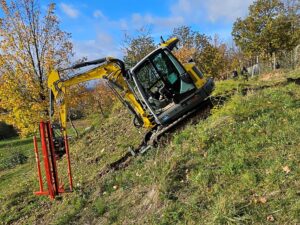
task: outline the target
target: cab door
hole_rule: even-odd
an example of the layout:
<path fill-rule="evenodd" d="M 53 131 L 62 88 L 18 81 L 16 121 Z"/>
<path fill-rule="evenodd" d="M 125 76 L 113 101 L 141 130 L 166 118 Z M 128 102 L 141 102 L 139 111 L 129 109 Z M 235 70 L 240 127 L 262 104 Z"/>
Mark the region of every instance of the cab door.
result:
<path fill-rule="evenodd" d="M 195 87 L 187 72 L 186 72 L 184 68 L 173 55 L 173 54 L 166 49 L 165 49 L 152 57 L 152 61 L 154 66 L 164 81 L 167 89 L 173 95 L 173 99 L 176 103 L 180 101 L 185 95 L 191 91 L 195 90 Z"/>
<path fill-rule="evenodd" d="M 164 108 L 167 104 L 174 103 L 178 103 L 184 98 L 192 92 L 195 91 L 195 86 L 187 73 L 184 68 L 172 54 L 166 49 L 159 49 L 147 57 L 133 69 L 133 77 L 135 78 L 137 85 L 141 89 L 142 95 L 147 103 L 158 112 L 154 113 L 159 115 L 159 108 Z"/>

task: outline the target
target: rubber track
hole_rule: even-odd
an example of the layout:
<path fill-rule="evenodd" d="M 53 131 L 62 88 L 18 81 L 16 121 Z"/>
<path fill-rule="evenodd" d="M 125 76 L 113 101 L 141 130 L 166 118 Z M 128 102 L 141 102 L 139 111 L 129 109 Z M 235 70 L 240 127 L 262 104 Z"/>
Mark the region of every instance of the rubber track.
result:
<path fill-rule="evenodd" d="M 145 137 L 143 141 L 138 148 L 137 148 L 133 150 L 129 151 L 116 161 L 107 165 L 103 168 L 99 174 L 99 177 L 103 177 L 105 175 L 110 172 L 119 170 L 127 167 L 132 159 L 136 156 L 140 154 L 147 146 L 155 146 L 159 144 L 159 138 L 163 136 L 166 132 L 171 131 L 171 129 L 176 129 L 176 126 L 194 114 L 201 115 L 202 115 L 201 119 L 204 119 L 208 117 L 212 105 L 210 99 L 208 99 L 202 103 L 195 109 L 189 112 L 183 116 L 173 122 L 169 125 L 165 127 L 160 128 L 156 128 L 156 130 L 149 131 L 149 132 L 145 134 Z M 204 117 L 202 114 L 204 111 Z M 209 110 L 207 113 L 207 109 Z"/>

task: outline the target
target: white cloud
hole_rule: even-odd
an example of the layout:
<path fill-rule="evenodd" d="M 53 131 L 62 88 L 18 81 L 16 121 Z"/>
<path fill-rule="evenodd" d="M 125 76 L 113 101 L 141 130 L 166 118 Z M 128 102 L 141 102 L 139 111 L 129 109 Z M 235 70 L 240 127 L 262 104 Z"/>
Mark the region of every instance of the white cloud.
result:
<path fill-rule="evenodd" d="M 202 1 L 196 0 L 178 0 L 177 2 L 170 7 L 171 14 L 174 16 L 181 16 L 184 18 L 185 22 L 198 22 L 205 19 L 203 7 L 203 4 L 206 4 Z"/>
<path fill-rule="evenodd" d="M 61 3 L 60 6 L 61 10 L 68 16 L 72 18 L 77 18 L 79 15 L 79 11 L 76 9 L 71 5 L 63 3 Z"/>
<path fill-rule="evenodd" d="M 184 24 L 184 19 L 182 16 L 178 16 L 162 17 L 154 16 L 151 14 L 144 14 L 144 15 L 137 13 L 135 13 L 131 15 L 131 19 L 130 23 L 134 29 L 138 29 L 144 26 L 152 26 L 155 32 L 156 31 L 162 31 L 167 29 L 171 29 L 174 27 L 179 26 Z"/>
<path fill-rule="evenodd" d="M 175 15 L 181 14 L 184 15 L 191 14 L 193 11 L 193 14 L 197 14 L 198 13 L 194 10 L 200 9 L 200 6 L 204 3 L 197 2 L 199 1 L 187 0 L 178 0 L 178 2 L 171 6 L 171 12 Z"/>
<path fill-rule="evenodd" d="M 225 19 L 229 21 L 234 21 L 236 18 L 245 16 L 247 12 L 249 5 L 254 1 L 252 0 L 245 0 L 241 1 L 231 0 L 209 0 L 211 1 L 207 1 L 205 5 L 208 13 L 208 19 L 213 22 L 218 20 Z"/>
<path fill-rule="evenodd" d="M 102 12 L 101 10 L 95 10 L 93 14 L 93 17 L 97 19 L 97 18 L 101 18 L 105 19 L 106 18 Z"/>
<path fill-rule="evenodd" d="M 121 30 L 127 30 L 128 28 L 128 24 L 126 20 L 124 19 L 120 19 L 118 22 L 119 25 Z"/>
<path fill-rule="evenodd" d="M 185 21 L 189 22 L 198 23 L 204 20 L 212 22 L 220 21 L 224 21 L 230 22 L 234 21 L 237 17 L 241 17 L 245 15 L 247 11 L 248 7 L 254 0 L 209 0 L 205 1 L 195 0 L 178 0 L 171 8 L 171 13 L 175 16 L 181 16 L 185 18 Z"/>
<path fill-rule="evenodd" d="M 217 33 L 224 37 L 230 36 L 230 31 L 227 27 L 223 28 L 221 24 L 225 22 L 229 24 L 233 22 L 236 18 L 246 15 L 249 6 L 254 0 L 209 0 L 205 1 L 201 0 L 176 0 L 169 8 L 169 13 L 166 13 L 166 16 L 158 16 L 153 13 L 134 13 L 127 17 L 116 19 L 112 19 L 107 16 L 99 9 L 95 9 L 90 16 L 93 18 L 93 24 L 95 36 L 87 40 L 74 41 L 74 49 L 76 53 L 76 58 L 86 57 L 90 60 L 107 56 L 122 57 L 122 52 L 120 44 L 122 36 L 122 30 L 133 34 L 139 29 L 146 26 L 151 29 L 152 35 L 157 38 L 162 35 L 169 35 L 173 28 L 186 24 L 188 25 L 197 24 L 200 28 L 203 24 L 206 27 L 212 25 L 219 25 L 215 28 L 219 30 L 211 30 L 206 28 L 209 35 Z M 76 9 L 68 5 L 62 3 L 61 7 L 66 14 L 73 18 L 77 17 L 79 13 Z"/>
<path fill-rule="evenodd" d="M 208 22 L 212 23 L 223 22 L 232 22 L 238 17 L 242 17 L 247 13 L 248 7 L 254 0 L 209 0 L 205 1 L 199 0 L 177 0 L 170 8 L 170 14 L 163 17 L 150 14 L 144 14 L 136 13 L 132 14 L 130 19 L 126 19 L 131 29 L 136 29 L 140 28 L 144 26 L 150 26 L 153 32 L 168 32 L 174 28 L 181 25 L 195 23 L 199 25 Z"/>
<path fill-rule="evenodd" d="M 116 28 L 120 30 L 127 30 L 129 26 L 128 25 L 128 20 L 127 20 L 124 18 L 123 18 L 116 20 L 111 20 L 105 15 L 104 14 L 101 10 L 95 10 L 93 13 L 93 18 L 96 19 L 95 22 L 96 23 L 98 27 L 105 28 L 109 30 L 113 29 L 117 29 Z"/>
<path fill-rule="evenodd" d="M 100 44 L 104 44 L 106 46 L 113 45 L 113 37 L 110 35 L 106 33 L 102 32 L 97 35 L 97 40 L 99 43 Z"/>
<path fill-rule="evenodd" d="M 104 32 L 101 32 L 97 34 L 95 39 L 86 40 L 78 41 L 74 40 L 73 42 L 74 46 L 74 50 L 76 53 L 75 58 L 79 59 L 85 57 L 87 57 L 89 61 L 90 60 L 110 56 L 117 57 L 121 57 L 121 50 L 116 46 L 118 46 L 115 42 L 114 38 L 109 34 Z"/>

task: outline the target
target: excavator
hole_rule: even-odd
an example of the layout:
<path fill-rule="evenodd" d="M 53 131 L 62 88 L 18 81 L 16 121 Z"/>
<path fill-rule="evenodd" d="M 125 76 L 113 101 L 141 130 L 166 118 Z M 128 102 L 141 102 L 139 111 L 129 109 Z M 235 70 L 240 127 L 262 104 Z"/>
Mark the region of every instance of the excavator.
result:
<path fill-rule="evenodd" d="M 48 77 L 48 85 L 50 92 L 50 121 L 41 121 L 39 126 L 40 130 L 40 139 L 41 143 L 46 180 L 48 189 L 44 190 L 40 163 L 38 146 L 37 142 L 38 138 L 34 136 L 33 140 L 37 166 L 40 189 L 34 194 L 39 195 L 49 195 L 50 199 L 55 199 L 56 196 L 66 191 L 62 182 L 58 178 L 58 167 L 56 161 L 66 154 L 69 183 L 69 191 L 72 191 L 73 185 L 69 150 L 67 130 L 68 98 L 68 90 L 73 86 L 85 82 L 98 79 L 104 79 L 115 94 L 133 116 L 133 124 L 138 127 L 145 127 L 148 131 L 139 147 L 135 149 L 129 148 L 127 153 L 123 157 L 107 166 L 100 174 L 101 176 L 112 170 L 122 168 L 122 164 L 127 165 L 128 160 L 133 156 L 143 153 L 156 144 L 161 136 L 193 113 L 204 108 L 208 104 L 203 104 L 209 101 L 209 97 L 214 88 L 214 82 L 212 78 L 206 79 L 192 61 L 182 65 L 177 58 L 173 55 L 172 50 L 177 47 L 178 38 L 172 38 L 166 41 L 162 40 L 161 44 L 157 48 L 142 59 L 133 68 L 126 68 L 123 61 L 112 57 L 108 57 L 80 63 L 64 69 L 56 70 L 52 70 Z M 80 72 L 68 78 L 64 78 L 61 73 L 67 73 L 85 68 L 85 72 Z M 54 109 L 58 109 L 59 126 L 54 126 L 53 119 Z"/>
<path fill-rule="evenodd" d="M 98 79 L 105 79 L 115 94 L 134 117 L 133 124 L 137 127 L 143 127 L 150 131 L 146 134 L 142 145 L 140 151 L 144 151 L 150 146 L 154 144 L 160 136 L 199 108 L 204 101 L 209 97 L 214 88 L 214 82 L 212 78 L 206 79 L 193 61 L 182 65 L 172 52 L 177 46 L 178 38 L 172 38 L 166 41 L 163 40 L 157 48 L 142 59 L 133 67 L 128 69 L 122 60 L 111 57 L 102 58 L 97 60 L 80 63 L 64 69 L 51 71 L 48 77 L 48 86 L 50 90 L 50 114 L 53 115 L 54 109 L 54 101 L 58 103 L 60 122 L 60 128 L 65 136 L 67 131 L 67 92 L 70 87 L 88 81 Z M 92 66 L 93 68 L 75 75 L 67 79 L 60 78 L 60 71 L 76 70 Z"/>

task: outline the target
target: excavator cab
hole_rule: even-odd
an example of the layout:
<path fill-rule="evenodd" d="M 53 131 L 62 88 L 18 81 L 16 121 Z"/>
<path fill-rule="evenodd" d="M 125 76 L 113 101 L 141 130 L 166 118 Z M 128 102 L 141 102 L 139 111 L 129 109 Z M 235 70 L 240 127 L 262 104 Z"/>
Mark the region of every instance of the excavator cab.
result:
<path fill-rule="evenodd" d="M 140 101 L 146 105 L 150 114 L 154 117 L 157 124 L 161 124 L 163 125 L 171 122 L 183 115 L 207 98 L 214 88 L 214 84 L 211 78 L 205 81 L 202 74 L 193 63 L 182 65 L 172 53 L 168 47 L 163 46 L 152 52 L 143 59 L 134 67 L 130 71 L 135 87 L 134 89 Z"/>

